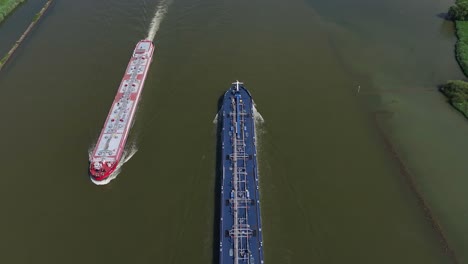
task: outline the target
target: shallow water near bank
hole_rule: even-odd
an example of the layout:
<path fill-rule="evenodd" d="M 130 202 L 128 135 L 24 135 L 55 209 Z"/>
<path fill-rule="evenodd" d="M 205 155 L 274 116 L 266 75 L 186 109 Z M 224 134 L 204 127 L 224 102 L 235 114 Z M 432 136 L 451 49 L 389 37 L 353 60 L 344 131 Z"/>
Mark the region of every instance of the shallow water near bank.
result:
<path fill-rule="evenodd" d="M 447 141 L 462 140 L 465 124 L 432 88 L 446 79 L 460 78 L 460 73 L 449 53 L 454 42 L 449 24 L 437 17 L 450 3 L 429 0 L 421 11 L 417 1 L 355 1 L 351 7 L 346 1 L 262 1 L 252 2 L 201 0 L 196 1 L 174 0 L 160 25 L 155 41 L 156 50 L 132 133 L 137 139 L 138 152 L 123 166 L 118 178 L 105 187 L 94 186 L 87 177 L 88 148 L 97 137 L 135 43 L 146 36 L 159 1 L 77 1 L 65 0 L 57 2 L 0 77 L 0 89 L 7 100 L 0 107 L 7 114 L 3 121 L 0 155 L 4 170 L 0 183 L 0 206 L 5 212 L 0 221 L 0 262 L 11 263 L 210 263 L 218 241 L 213 241 L 214 209 L 216 137 L 212 122 L 217 110 L 217 100 L 236 78 L 245 83 L 265 121 L 261 126 L 259 154 L 265 257 L 267 263 L 340 263 L 344 262 L 415 263 L 452 263 L 393 157 L 386 149 L 385 141 L 375 125 L 374 111 L 386 112 L 383 127 L 442 223 L 450 243 L 463 264 L 463 253 L 458 253 L 464 240 L 460 214 L 465 206 L 452 195 L 463 198 L 460 182 L 464 166 Z M 0 29 L 0 38 L 15 38 L 5 23 Z M 29 0 L 18 12 L 18 19 L 29 20 L 28 14 L 19 12 L 32 7 Z M 446 139 L 444 126 L 458 128 Z M 439 195 L 453 190 L 452 194 L 441 200 Z M 437 151 L 449 157 L 441 162 Z M 452 171 L 450 180 L 440 176 Z"/>

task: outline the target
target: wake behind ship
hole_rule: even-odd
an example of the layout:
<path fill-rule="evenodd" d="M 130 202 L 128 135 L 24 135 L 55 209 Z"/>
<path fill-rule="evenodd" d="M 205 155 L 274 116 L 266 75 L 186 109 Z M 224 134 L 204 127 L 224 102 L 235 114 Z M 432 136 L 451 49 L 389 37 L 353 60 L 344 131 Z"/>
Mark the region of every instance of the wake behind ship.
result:
<path fill-rule="evenodd" d="M 220 231 L 219 264 L 264 264 L 259 189 L 259 179 L 257 165 L 257 156 L 253 99 L 247 89 L 239 82 L 235 82 L 225 94 L 219 116 L 221 120 L 221 152 L 222 174 L 220 202 Z"/>
<path fill-rule="evenodd" d="M 89 161 L 90 163 L 89 171 L 91 179 L 94 183 L 100 185 L 109 183 L 112 179 L 111 175 L 118 167 L 123 155 L 126 141 L 130 130 L 145 81 L 149 67 L 151 63 L 154 50 L 153 42 L 149 40 L 141 40 L 136 46 L 111 107 L 103 128 Z"/>

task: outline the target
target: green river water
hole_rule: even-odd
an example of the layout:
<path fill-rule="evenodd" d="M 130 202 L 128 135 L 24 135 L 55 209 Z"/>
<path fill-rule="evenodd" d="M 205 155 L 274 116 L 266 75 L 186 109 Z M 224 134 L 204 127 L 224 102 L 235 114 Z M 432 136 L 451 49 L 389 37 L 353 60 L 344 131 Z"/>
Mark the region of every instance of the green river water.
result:
<path fill-rule="evenodd" d="M 468 122 L 448 104 L 436 87 L 447 80 L 464 78 L 452 54 L 455 40 L 453 25 L 440 17 L 453 2 L 448 0 L 339 0 L 241 1 L 219 0 L 173 0 L 155 38 L 156 51 L 129 142 L 135 152 L 116 179 L 106 186 L 94 186 L 87 176 L 88 153 L 96 141 L 114 95 L 135 44 L 146 34 L 159 0 L 80 0 L 57 0 L 0 75 L 1 105 L 0 172 L 0 263 L 217 263 L 213 256 L 219 242 L 213 237 L 217 224 L 214 218 L 216 163 L 216 128 L 213 122 L 217 112 L 217 100 L 236 78 L 243 81 L 251 92 L 264 121 L 258 128 L 265 263 L 289 264 L 304 263 L 468 263 L 468 191 L 468 163 L 464 161 L 464 150 L 468 148 Z M 27 1 L 0 26 L 0 53 L 6 53 L 46 0 Z"/>

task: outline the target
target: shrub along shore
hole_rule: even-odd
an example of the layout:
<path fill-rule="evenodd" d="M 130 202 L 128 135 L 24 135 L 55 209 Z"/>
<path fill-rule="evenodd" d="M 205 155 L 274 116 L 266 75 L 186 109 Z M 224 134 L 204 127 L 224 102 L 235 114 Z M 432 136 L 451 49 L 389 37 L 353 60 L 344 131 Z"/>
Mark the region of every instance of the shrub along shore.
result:
<path fill-rule="evenodd" d="M 448 18 L 454 21 L 456 29 L 456 34 L 458 39 L 455 50 L 456 58 L 464 74 L 468 77 L 468 0 L 456 0 L 455 5 L 449 8 Z M 441 87 L 441 91 L 448 97 L 450 104 L 462 113 L 468 118 L 468 82 L 461 80 L 451 80 Z"/>
<path fill-rule="evenodd" d="M 26 0 L 0 0 L 0 23 L 5 19 L 7 15 L 8 15 L 20 4 Z"/>
<path fill-rule="evenodd" d="M 454 80 L 456 81 L 451 80 L 446 83 L 442 88 L 442 92 L 448 97 L 450 104 L 462 113 L 468 118 L 468 82 L 459 80 Z"/>

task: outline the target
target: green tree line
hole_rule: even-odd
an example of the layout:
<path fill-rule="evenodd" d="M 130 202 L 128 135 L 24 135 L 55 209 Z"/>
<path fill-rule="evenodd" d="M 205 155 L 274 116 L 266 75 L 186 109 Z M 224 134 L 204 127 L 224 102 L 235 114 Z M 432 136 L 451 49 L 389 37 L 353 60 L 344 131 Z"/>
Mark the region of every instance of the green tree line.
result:
<path fill-rule="evenodd" d="M 465 76 L 468 76 L 468 0 L 456 0 L 455 5 L 450 7 L 447 16 L 449 19 L 454 21 L 456 29 L 456 34 L 458 39 L 455 50 L 456 58 Z M 441 90 L 448 98 L 451 105 L 461 112 L 468 118 L 468 82 L 460 80 L 451 80 L 442 86 Z"/>
<path fill-rule="evenodd" d="M 447 96 L 451 105 L 461 112 L 468 118 L 468 82 L 463 81 L 459 80 L 451 80 L 446 83 L 441 89 L 443 93 Z"/>
<path fill-rule="evenodd" d="M 467 21 L 468 19 L 468 0 L 456 0 L 455 5 L 451 6 L 448 13 L 448 18 L 455 21 Z"/>

